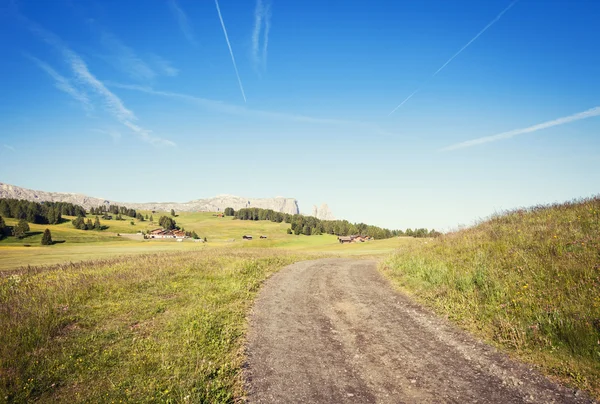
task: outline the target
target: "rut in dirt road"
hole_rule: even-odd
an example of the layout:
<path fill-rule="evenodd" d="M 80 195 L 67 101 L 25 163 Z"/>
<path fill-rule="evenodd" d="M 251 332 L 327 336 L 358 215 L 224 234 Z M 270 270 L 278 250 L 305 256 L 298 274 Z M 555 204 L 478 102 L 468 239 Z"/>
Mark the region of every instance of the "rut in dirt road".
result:
<path fill-rule="evenodd" d="M 245 377 L 249 403 L 552 403 L 593 403 L 591 399 L 581 392 L 554 384 L 528 367 L 513 361 L 432 314 L 393 289 L 377 271 L 375 262 L 344 259 L 327 259 L 297 263 L 286 268 L 267 281 L 256 302 L 250 320 Z"/>

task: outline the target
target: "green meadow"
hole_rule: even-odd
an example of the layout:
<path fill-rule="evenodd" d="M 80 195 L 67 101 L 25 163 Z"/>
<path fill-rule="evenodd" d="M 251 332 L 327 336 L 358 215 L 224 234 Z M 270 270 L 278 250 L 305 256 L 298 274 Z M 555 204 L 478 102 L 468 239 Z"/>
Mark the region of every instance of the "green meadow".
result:
<path fill-rule="evenodd" d="M 191 240 L 180 242 L 173 240 L 144 240 L 133 235 L 142 231 L 146 232 L 160 227 L 157 223 L 160 216 L 169 214 L 165 212 L 152 214 L 151 212 L 141 211 L 145 215 L 153 215 L 154 222 L 136 220 L 128 218 L 124 221 L 108 220 L 101 220 L 102 225 L 109 227 L 101 231 L 75 229 L 70 222 L 74 217 L 65 217 L 65 222 L 55 225 L 44 225 L 30 224 L 30 231 L 28 236 L 20 240 L 10 237 L 0 240 L 0 270 L 8 270 L 30 265 L 45 265 L 155 252 L 182 251 L 193 251 L 205 248 L 281 248 L 298 251 L 310 251 L 327 254 L 356 255 L 375 255 L 391 252 L 404 242 L 413 238 L 378 240 L 360 244 L 340 245 L 336 236 L 328 235 L 313 236 L 291 235 L 285 233 L 290 224 L 265 221 L 235 220 L 231 217 L 217 217 L 214 213 L 204 212 L 191 213 L 182 212 L 175 217 L 176 223 L 187 231 L 194 231 L 202 238 L 207 238 L 207 243 L 196 243 Z M 43 232 L 46 228 L 50 229 L 55 245 L 45 247 L 40 244 Z M 253 235 L 253 241 L 242 240 L 242 235 Z M 17 221 L 13 219 L 5 219 L 7 225 L 15 225 Z M 267 239 L 259 239 L 262 234 Z"/>
<path fill-rule="evenodd" d="M 178 225 L 209 241 L 144 240 L 135 233 L 156 229 L 159 213 L 153 214 L 155 221 L 102 221 L 108 228 L 102 231 L 74 229 L 69 220 L 57 225 L 32 225 L 28 236 L 20 240 L 10 237 L 0 243 L 0 402 L 239 402 L 245 397 L 241 375 L 246 316 L 261 283 L 284 266 L 297 261 L 328 256 L 344 256 L 378 258 L 381 272 L 397 287 L 480 338 L 533 365 L 549 375 L 600 396 L 600 197 L 558 205 L 537 207 L 501 214 L 470 228 L 429 240 L 404 237 L 341 245 L 333 235 L 287 235 L 288 224 L 218 217 L 211 213 L 180 213 L 175 219 Z M 45 228 L 50 228 L 55 245 L 41 246 L 41 235 Z M 241 240 L 244 234 L 253 235 L 253 241 Z M 6 219 L 8 225 L 17 224 L 13 219 Z"/>

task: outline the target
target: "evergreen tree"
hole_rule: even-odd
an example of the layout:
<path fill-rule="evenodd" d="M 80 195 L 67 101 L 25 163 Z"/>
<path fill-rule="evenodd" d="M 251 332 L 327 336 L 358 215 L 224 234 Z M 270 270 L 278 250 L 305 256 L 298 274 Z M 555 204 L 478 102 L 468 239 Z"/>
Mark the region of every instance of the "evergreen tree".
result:
<path fill-rule="evenodd" d="M 226 216 L 234 216 L 235 214 L 234 208 L 228 207 L 226 209 L 225 207 L 224 214 Z"/>
<path fill-rule="evenodd" d="M 42 237 L 41 242 L 42 245 L 52 245 L 53 243 L 51 236 L 51 233 L 49 229 L 45 229 L 45 230 Z"/>
<path fill-rule="evenodd" d="M 153 222 L 153 215 L 150 215 L 150 219 L 149 217 L 150 222 Z"/>
<path fill-rule="evenodd" d="M 171 218 L 166 216 L 162 216 L 159 220 L 159 225 L 165 229 L 166 230 L 172 230 L 177 228 L 175 220 Z"/>
<path fill-rule="evenodd" d="M 101 230 L 101 224 L 98 216 L 96 216 L 95 219 L 93 228 L 96 230 Z"/>
<path fill-rule="evenodd" d="M 26 220 L 24 219 L 20 219 L 17 225 L 14 227 L 13 232 L 14 236 L 15 236 L 20 239 L 24 238 L 26 234 L 30 229 L 28 224 Z"/>
<path fill-rule="evenodd" d="M 150 219 L 149 218 L 148 214 L 146 214 L 145 217 L 146 220 Z"/>
<path fill-rule="evenodd" d="M 93 224 L 90 218 L 88 218 L 86 223 L 85 230 L 90 230 L 94 228 Z"/>
<path fill-rule="evenodd" d="M 1 239 L 8 235 L 8 228 L 5 223 L 1 215 L 0 218 L 0 239 Z"/>
<path fill-rule="evenodd" d="M 175 217 L 176 215 L 174 209 L 171 209 L 171 213 L 170 211 L 171 216 Z"/>

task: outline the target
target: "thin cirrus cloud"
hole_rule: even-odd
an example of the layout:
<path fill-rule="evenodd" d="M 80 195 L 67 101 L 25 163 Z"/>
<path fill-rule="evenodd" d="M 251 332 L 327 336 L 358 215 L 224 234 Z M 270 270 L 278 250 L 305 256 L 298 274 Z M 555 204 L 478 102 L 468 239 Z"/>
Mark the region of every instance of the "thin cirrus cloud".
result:
<path fill-rule="evenodd" d="M 94 109 L 86 93 L 72 85 L 70 81 L 55 70 L 48 64 L 29 54 L 24 53 L 24 56 L 32 61 L 54 79 L 56 88 L 64 92 L 80 103 L 83 108 L 86 112 L 90 112 Z"/>
<path fill-rule="evenodd" d="M 270 2 L 265 3 L 263 0 L 257 0 L 254 13 L 254 26 L 252 36 L 252 60 L 256 69 L 266 70 L 268 42 L 268 38 L 270 29 L 271 11 L 271 6 Z M 262 33 L 262 47 L 261 44 L 261 31 Z"/>
<path fill-rule="evenodd" d="M 240 77 L 235 59 L 229 39 L 222 15 L 220 9 L 219 5 L 218 0 L 215 0 L 215 3 L 218 14 L 224 34 L 227 44 L 231 57 L 233 65 L 239 85 L 244 102 L 246 102 L 246 98 L 242 83 Z"/>
<path fill-rule="evenodd" d="M 197 46 L 197 42 L 195 38 L 194 33 L 190 24 L 187 16 L 183 9 L 179 5 L 176 0 L 169 0 L 168 3 L 171 12 L 177 21 L 181 31 L 185 37 L 192 46 Z"/>
<path fill-rule="evenodd" d="M 441 149 L 441 151 L 449 151 L 466 148 L 474 146 L 511 138 L 520 135 L 530 133 L 549 128 L 593 117 L 600 116 L 600 106 L 599 106 L 571 115 L 542 123 L 525 128 L 510 131 L 491 136 L 483 137 L 455 144 Z"/>
<path fill-rule="evenodd" d="M 173 67 L 171 63 L 163 58 L 155 54 L 151 54 L 150 56 L 154 66 L 159 70 L 161 74 L 172 77 L 176 77 L 179 73 L 179 69 Z"/>
<path fill-rule="evenodd" d="M 111 52 L 111 56 L 108 57 L 109 62 L 116 68 L 120 70 L 132 78 L 138 80 L 152 80 L 158 75 L 151 67 L 134 52 L 134 50 L 127 46 L 115 36 L 106 32 L 102 32 L 100 41 L 103 47 Z"/>
<path fill-rule="evenodd" d="M 120 98 L 112 92 L 99 80 L 90 72 L 86 64 L 80 56 L 69 48 L 59 37 L 36 24 L 28 20 L 28 25 L 30 30 L 41 38 L 45 42 L 61 53 L 65 61 L 71 69 L 78 83 L 88 88 L 96 94 L 102 101 L 104 109 L 110 114 L 119 122 L 128 128 L 144 141 L 156 146 L 160 145 L 175 146 L 175 143 L 169 140 L 154 136 L 150 130 L 145 129 L 134 123 L 137 119 L 134 113 L 126 107 Z"/>
<path fill-rule="evenodd" d="M 359 127 L 367 132 L 388 137 L 395 137 L 396 135 L 385 130 L 373 123 L 357 121 L 352 121 L 340 119 L 322 118 L 290 113 L 259 110 L 231 104 L 221 101 L 204 98 L 180 93 L 156 90 L 150 87 L 137 85 L 123 84 L 110 82 L 106 84 L 111 87 L 141 92 L 148 94 L 186 101 L 194 104 L 206 109 L 221 113 L 239 116 L 308 123 L 350 127 L 354 128 Z"/>
<path fill-rule="evenodd" d="M 390 116 L 397 110 L 401 107 L 417 93 L 432 79 L 439 73 L 459 55 L 476 40 L 486 31 L 492 26 L 508 11 L 520 0 L 514 0 L 505 8 L 491 21 L 469 41 L 451 57 L 439 68 L 433 73 L 431 77 L 424 82 L 421 86 L 407 97 L 387 115 Z"/>

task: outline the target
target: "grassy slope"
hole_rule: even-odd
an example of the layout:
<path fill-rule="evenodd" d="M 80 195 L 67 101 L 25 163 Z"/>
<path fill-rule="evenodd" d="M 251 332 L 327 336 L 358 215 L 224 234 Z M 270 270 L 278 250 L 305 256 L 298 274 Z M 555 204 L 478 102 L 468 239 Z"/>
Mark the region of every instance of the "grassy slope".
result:
<path fill-rule="evenodd" d="M 600 197 L 579 202 L 517 211 L 491 219 L 472 228 L 447 235 L 437 240 L 406 245 L 382 264 L 383 271 L 394 283 L 474 333 L 539 366 L 549 373 L 600 396 Z"/>

